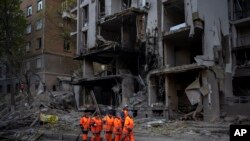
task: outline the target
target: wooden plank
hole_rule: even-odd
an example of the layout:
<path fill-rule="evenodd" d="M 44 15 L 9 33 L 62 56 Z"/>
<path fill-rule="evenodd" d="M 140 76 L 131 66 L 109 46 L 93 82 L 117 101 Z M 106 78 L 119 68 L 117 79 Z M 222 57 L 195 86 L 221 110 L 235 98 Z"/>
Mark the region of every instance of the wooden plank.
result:
<path fill-rule="evenodd" d="M 90 93 L 94 101 L 94 105 L 95 103 L 97 113 L 101 115 L 100 109 L 96 100 L 96 98 L 93 91 L 91 89 Z"/>

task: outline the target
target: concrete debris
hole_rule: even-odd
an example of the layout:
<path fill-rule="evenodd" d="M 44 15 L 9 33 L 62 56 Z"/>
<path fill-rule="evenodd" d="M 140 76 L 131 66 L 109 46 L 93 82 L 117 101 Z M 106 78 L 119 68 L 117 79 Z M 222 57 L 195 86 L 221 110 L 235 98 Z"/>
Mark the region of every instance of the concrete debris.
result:
<path fill-rule="evenodd" d="M 146 90 L 144 86 L 144 89 L 141 90 L 136 93 L 135 92 L 131 98 L 130 96 L 129 103 L 130 107 L 143 107 L 147 105 L 147 101 Z"/>
<path fill-rule="evenodd" d="M 164 107 L 164 104 L 161 102 L 157 103 L 153 103 L 149 106 L 154 107 Z"/>
<path fill-rule="evenodd" d="M 214 61 L 205 56 L 197 55 L 198 56 L 194 57 L 194 59 L 198 65 L 203 65 L 209 67 L 209 66 L 213 66 L 214 65 Z"/>
<path fill-rule="evenodd" d="M 237 117 L 231 116 L 227 117 L 226 117 L 223 119 L 227 122 L 233 122 L 237 120 Z"/>
<path fill-rule="evenodd" d="M 250 124 L 250 117 L 241 115 L 236 115 L 234 116 L 228 116 L 224 117 L 224 121 L 229 123 L 242 124 Z"/>
<path fill-rule="evenodd" d="M 197 120 L 197 117 L 196 117 L 199 113 L 200 115 L 203 109 L 203 104 L 202 106 L 201 101 L 197 106 L 195 110 L 191 112 L 188 112 L 190 113 L 183 115 L 185 116 L 181 118 L 181 120 L 185 120 L 192 119 Z"/>
<path fill-rule="evenodd" d="M 113 46 L 114 47 L 118 45 L 119 44 L 113 41 L 108 41 L 104 39 L 101 35 L 97 35 L 97 37 L 96 46 L 99 47 Z"/>
<path fill-rule="evenodd" d="M 34 140 L 42 135 L 37 131 L 42 130 L 52 130 L 57 131 L 66 130 L 76 132 L 78 132 L 79 117 L 81 117 L 82 113 L 74 111 L 74 107 L 71 99 L 72 95 L 72 92 L 52 92 L 48 93 L 48 92 L 42 94 L 36 95 L 32 94 L 32 103 L 24 105 L 27 103 L 26 95 L 24 93 L 20 93 L 19 96 L 20 101 L 17 101 L 17 105 L 15 111 L 5 110 L 10 108 L 7 103 L 3 104 L 8 106 L 2 110 L 0 110 L 1 113 L 0 118 L 0 131 L 1 129 L 0 137 L 1 139 L 22 140 Z M 59 117 L 56 124 L 52 124 L 44 122 L 40 122 L 39 118 L 41 113 L 44 115 L 55 115 Z"/>
<path fill-rule="evenodd" d="M 188 86 L 185 90 L 186 93 L 189 100 L 192 105 L 199 103 L 201 100 L 201 95 L 199 90 L 201 86 L 200 87 L 199 78 L 198 78 Z"/>
<path fill-rule="evenodd" d="M 166 120 L 164 119 L 160 120 L 157 120 L 148 122 L 144 125 L 147 127 L 156 127 L 163 126 Z"/>
<path fill-rule="evenodd" d="M 170 31 L 172 31 L 172 32 L 183 28 L 187 27 L 187 24 L 186 23 L 183 23 L 170 27 Z"/>
<path fill-rule="evenodd" d="M 200 121 L 199 122 L 187 121 L 176 121 L 178 120 L 172 121 L 167 121 L 160 119 L 148 118 L 144 118 L 142 119 L 138 119 L 134 122 L 136 122 L 135 132 L 138 134 L 150 136 L 160 136 L 162 135 L 174 137 L 187 136 L 193 135 L 198 136 L 206 136 L 211 138 L 212 139 L 216 139 L 220 137 L 227 138 L 229 133 L 229 123 L 224 123 L 222 122 L 212 123 Z M 153 126 L 148 126 L 148 125 L 152 125 Z"/>

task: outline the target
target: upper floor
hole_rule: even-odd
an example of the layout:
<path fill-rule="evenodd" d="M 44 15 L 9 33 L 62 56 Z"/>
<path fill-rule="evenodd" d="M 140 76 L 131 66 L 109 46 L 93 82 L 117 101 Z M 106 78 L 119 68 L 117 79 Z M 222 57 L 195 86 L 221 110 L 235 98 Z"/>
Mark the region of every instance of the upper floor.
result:
<path fill-rule="evenodd" d="M 27 17 L 26 40 L 26 48 L 27 56 L 35 56 L 46 52 L 59 55 L 70 56 L 74 56 L 75 52 L 75 44 L 74 40 L 70 35 L 70 31 L 75 28 L 74 22 L 63 18 L 63 1 L 59 0 L 23 0 L 20 7 L 25 13 Z"/>
<path fill-rule="evenodd" d="M 140 22 L 147 20 L 143 16 L 144 13 L 143 9 L 149 7 L 149 2 L 145 0 L 98 0 L 94 1 L 90 0 L 78 0 L 77 19 L 77 55 L 88 53 L 97 48 L 107 46 L 107 42 L 110 45 L 118 45 L 118 47 L 131 47 L 135 46 L 136 37 L 139 33 L 138 30 L 137 25 L 142 24 Z M 140 27 L 144 29 L 144 27 Z"/>

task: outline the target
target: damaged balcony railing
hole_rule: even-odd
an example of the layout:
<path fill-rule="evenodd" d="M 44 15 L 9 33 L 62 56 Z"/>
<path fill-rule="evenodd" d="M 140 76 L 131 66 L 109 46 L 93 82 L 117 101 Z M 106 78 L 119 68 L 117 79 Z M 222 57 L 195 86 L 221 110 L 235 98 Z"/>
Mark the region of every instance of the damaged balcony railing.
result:
<path fill-rule="evenodd" d="M 250 96 L 238 96 L 236 97 L 226 97 L 226 104 L 230 104 L 235 103 L 239 104 L 246 103 L 250 103 Z"/>

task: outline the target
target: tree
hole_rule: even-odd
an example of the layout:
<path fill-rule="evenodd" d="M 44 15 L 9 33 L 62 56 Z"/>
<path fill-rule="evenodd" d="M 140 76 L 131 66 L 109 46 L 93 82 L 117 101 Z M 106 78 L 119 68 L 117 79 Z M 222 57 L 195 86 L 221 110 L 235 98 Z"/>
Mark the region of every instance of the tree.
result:
<path fill-rule="evenodd" d="M 25 50 L 24 49 L 25 43 L 24 34 L 26 27 L 26 19 L 23 12 L 20 8 L 21 0 L 0 0 L 0 53 L 0 62 L 5 65 L 6 69 L 6 73 L 10 75 L 12 77 L 17 77 L 20 71 L 23 58 Z M 11 103 L 12 107 L 15 103 L 14 98 L 14 93 L 11 93 Z"/>

